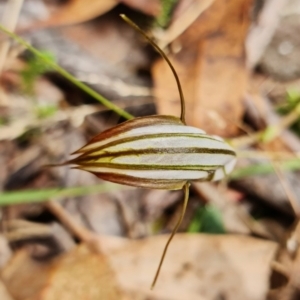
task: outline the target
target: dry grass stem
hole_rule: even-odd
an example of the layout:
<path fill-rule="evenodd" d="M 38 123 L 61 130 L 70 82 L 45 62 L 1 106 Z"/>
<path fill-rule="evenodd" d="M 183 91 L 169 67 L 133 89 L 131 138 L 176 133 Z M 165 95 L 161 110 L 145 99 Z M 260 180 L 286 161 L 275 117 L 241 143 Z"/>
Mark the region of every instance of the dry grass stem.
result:
<path fill-rule="evenodd" d="M 297 198 L 294 192 L 283 173 L 280 167 L 276 162 L 272 161 L 271 162 L 271 163 L 280 182 L 284 190 L 296 216 L 299 217 L 300 217 L 300 209 Z"/>
<path fill-rule="evenodd" d="M 215 1 L 211 0 L 202 1 L 196 0 L 190 4 L 190 5 L 179 17 L 175 19 L 165 32 L 161 32 L 156 34 L 159 40 L 158 42 L 159 46 L 163 49 L 182 34 L 208 7 Z"/>
<path fill-rule="evenodd" d="M 21 8 L 23 3 L 23 0 L 8 0 L 5 9 L 3 13 L 2 22 L 1 22 L 3 26 L 4 26 L 11 31 L 14 31 L 16 27 Z M 10 47 L 10 40 L 5 40 L 7 41 L 3 41 L 0 47 L 0 73 L 2 72 L 4 67 L 6 58 Z"/>
<path fill-rule="evenodd" d="M 92 239 L 93 241 L 94 235 L 94 234 L 79 224 L 78 223 L 57 201 L 50 201 L 46 203 L 45 202 L 45 207 L 54 215 L 55 215 L 60 222 L 66 227 L 69 232 L 81 241 L 83 242 L 90 243 Z"/>

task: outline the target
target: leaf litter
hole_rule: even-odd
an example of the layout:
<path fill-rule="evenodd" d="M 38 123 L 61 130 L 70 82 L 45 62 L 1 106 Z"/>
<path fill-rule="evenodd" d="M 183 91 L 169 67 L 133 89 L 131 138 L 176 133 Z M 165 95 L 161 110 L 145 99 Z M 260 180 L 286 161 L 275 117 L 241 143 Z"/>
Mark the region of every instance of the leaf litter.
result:
<path fill-rule="evenodd" d="M 271 179 L 264 175 L 254 175 L 229 182 L 231 186 L 199 183 L 192 185 L 190 208 L 180 230 L 171 245 L 156 288 L 151 292 L 149 288 L 165 242 L 178 217 L 182 194 L 178 192 L 117 188 L 113 191 L 99 194 L 67 194 L 54 206 L 51 195 L 47 196 L 48 203 L 33 203 L 10 205 L 2 209 L 2 232 L 4 243 L 0 243 L 1 263 L 0 299 L 187 299 L 229 299 L 295 299 L 299 285 L 298 254 L 299 236 L 298 216 L 294 214 L 290 204 L 291 198 L 283 187 L 288 181 L 288 190 L 297 195 L 298 172 L 285 170 L 280 179 L 274 171 Z M 232 139 L 232 143 L 256 152 L 287 153 L 297 158 L 298 132 L 291 132 L 288 126 L 281 126 L 272 140 L 261 145 L 267 130 L 285 119 L 277 114 L 274 103 L 285 102 L 290 85 L 297 91 L 297 79 L 287 82 L 280 82 L 262 71 L 247 69 L 245 42 L 248 31 L 255 33 L 255 14 L 270 14 L 269 7 L 252 10 L 255 1 L 209 1 L 199 6 L 199 1 L 182 0 L 168 12 L 170 22 L 162 35 L 158 34 L 158 42 L 168 41 L 165 49 L 179 74 L 187 100 L 187 123 L 204 129 L 209 133 Z M 50 17 L 44 21 L 30 20 L 30 5 L 36 0 L 24 2 L 20 18 L 20 30 L 28 25 L 26 35 L 35 45 L 54 54 L 64 68 L 137 117 L 157 113 L 178 116 L 179 106 L 177 89 L 173 88 L 174 80 L 162 61 L 155 56 L 139 36 L 119 20 L 118 14 L 125 12 L 138 23 L 144 22 L 147 29 L 151 24 L 151 16 L 160 14 L 165 5 L 141 1 L 112 1 L 104 7 L 101 1 L 95 1 L 96 10 L 82 1 L 69 1 L 64 5 L 56 3 L 55 14 L 45 1 L 44 8 Z M 0 158 L 2 165 L 0 180 L 2 192 L 19 191 L 22 198 L 22 190 L 90 186 L 103 183 L 86 173 L 64 167 L 55 169 L 44 168 L 43 165 L 66 160 L 68 154 L 83 145 L 90 137 L 124 120 L 117 115 L 98 106 L 90 98 L 52 71 L 37 75 L 33 83 L 33 94 L 24 94 L 21 71 L 31 63 L 26 53 L 23 57 L 13 58 L 1 74 L 1 92 L 7 101 L 0 102 Z M 214 218 L 196 212 L 212 206 L 217 210 L 217 221 L 227 233 L 220 235 L 215 223 L 205 229 Z M 241 159 L 238 167 L 263 163 L 254 156 L 249 160 Z M 193 7 L 198 10 L 179 30 L 175 19 L 186 20 Z M 282 29 L 269 46 L 277 45 Z M 199 232 L 187 233 L 191 223 Z M 176 32 L 168 35 L 168 28 L 175 28 Z M 163 29 L 156 28 L 155 34 Z"/>

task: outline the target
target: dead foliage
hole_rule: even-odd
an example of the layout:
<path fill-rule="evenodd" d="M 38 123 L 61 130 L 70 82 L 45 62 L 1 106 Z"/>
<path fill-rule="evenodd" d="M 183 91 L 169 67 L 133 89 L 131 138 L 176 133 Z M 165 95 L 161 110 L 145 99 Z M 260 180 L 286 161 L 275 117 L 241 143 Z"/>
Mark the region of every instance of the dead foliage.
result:
<path fill-rule="evenodd" d="M 299 298 L 300 193 L 299 188 L 299 113 L 300 109 L 299 66 L 299 3 L 295 0 L 260 1 L 256 0 L 203 0 L 152 1 L 134 0 L 87 1 L 79 0 L 57 1 L 31 0 L 16 2 L 8 0 L 0 3 L 0 11 L 14 10 L 1 22 L 28 40 L 50 60 L 54 59 L 71 74 L 134 116 L 158 114 L 180 116 L 180 102 L 175 80 L 168 66 L 146 43 L 141 36 L 120 19 L 119 14 L 124 13 L 150 33 L 167 54 L 179 75 L 186 101 L 186 120 L 188 125 L 204 129 L 207 133 L 227 138 L 238 154 L 237 168 L 222 183 L 193 183 L 188 207 L 179 231 L 172 242 L 155 289 L 151 291 L 150 286 L 164 246 L 181 213 L 182 191 L 140 189 L 106 184 L 90 174 L 64 166 L 53 168 L 44 166 L 69 160 L 71 153 L 85 144 L 91 137 L 126 120 L 105 107 L 2 34 L 0 42 L 0 184 L 1 224 L 0 247 L 0 300 L 105 299 L 143 299 L 264 300 L 294 300 Z M 22 6 L 20 16 L 16 5 Z"/>

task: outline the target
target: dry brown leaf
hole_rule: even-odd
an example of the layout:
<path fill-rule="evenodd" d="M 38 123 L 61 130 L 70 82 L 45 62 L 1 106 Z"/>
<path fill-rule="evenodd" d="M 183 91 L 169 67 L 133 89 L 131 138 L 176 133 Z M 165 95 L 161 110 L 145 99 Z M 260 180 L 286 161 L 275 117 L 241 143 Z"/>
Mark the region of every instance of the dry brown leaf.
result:
<path fill-rule="evenodd" d="M 0 281 L 0 299 L 3 300 L 14 300 L 7 290 L 5 286 L 1 280 Z"/>
<path fill-rule="evenodd" d="M 57 11 L 50 15 L 48 19 L 43 20 L 35 22 L 27 27 L 21 28 L 17 31 L 19 32 L 44 28 L 56 26 L 62 26 L 76 24 L 90 20 L 107 12 L 117 5 L 119 1 L 117 0 L 104 0 L 106 1 L 98 0 L 89 1 L 81 0 L 70 0 L 60 8 L 57 9 Z"/>
<path fill-rule="evenodd" d="M 212 134 L 217 134 L 223 136 L 228 136 L 236 133 L 237 129 L 236 125 L 230 121 L 239 121 L 243 114 L 243 99 L 247 84 L 247 73 L 245 65 L 245 52 L 244 41 L 250 23 L 249 13 L 252 0 L 229 0 L 216 1 L 207 8 L 196 20 L 174 43 L 179 51 L 175 54 L 170 56 L 181 80 L 186 98 L 187 108 L 187 122 L 192 125 L 203 128 Z M 153 74 L 159 114 L 166 114 L 179 115 L 180 106 L 178 100 L 179 96 L 173 76 L 165 62 L 159 59 L 153 68 Z"/>
<path fill-rule="evenodd" d="M 99 239 L 100 245 L 105 252 L 115 272 L 121 288 L 129 294 L 131 299 L 161 299 L 178 300 L 187 299 L 208 300 L 218 299 L 235 300 L 264 300 L 269 287 L 270 264 L 274 257 L 277 247 L 275 243 L 245 236 L 225 235 L 206 235 L 178 234 L 172 242 L 163 266 L 161 273 L 154 291 L 149 290 L 161 253 L 168 236 L 159 236 L 141 240 L 124 242 L 120 239 L 109 237 Z"/>
<path fill-rule="evenodd" d="M 179 234 L 173 241 L 163 266 L 162 271 L 154 291 L 150 291 L 150 285 L 165 243 L 167 236 L 159 236 L 146 239 L 133 241 L 115 237 L 95 237 L 93 247 L 82 245 L 53 262 L 46 265 L 32 260 L 25 251 L 19 251 L 11 262 L 1 274 L 4 282 L 16 300 L 43 300 L 70 299 L 75 300 L 88 299 L 92 300 L 105 299 L 160 299 L 179 300 L 186 299 L 187 294 L 190 300 L 212 300 L 222 296 L 228 300 L 264 300 L 269 287 L 270 264 L 273 259 L 277 249 L 276 243 L 244 236 L 224 235 Z M 97 253 L 101 249 L 102 253 Z"/>
<path fill-rule="evenodd" d="M 36 292 L 40 290 L 46 282 L 47 278 L 47 272 L 48 266 L 34 260 L 30 258 L 28 253 L 25 249 L 17 252 L 3 270 L 1 274 L 2 280 L 5 285 L 15 300 L 24 300 L 26 299 L 31 300 L 35 299 Z"/>
<path fill-rule="evenodd" d="M 68 2 L 60 7 L 58 7 L 56 12 L 52 13 L 47 19 L 35 22 L 28 26 L 19 29 L 18 32 L 33 30 L 51 27 L 71 25 L 81 23 L 95 18 L 109 11 L 121 2 L 133 8 L 154 16 L 158 14 L 160 10 L 160 2 L 157 0 L 149 2 L 150 1 L 130 0 L 94 0 L 88 2 L 84 0 L 69 0 Z"/>
<path fill-rule="evenodd" d="M 46 300 L 53 300 L 62 299 L 66 300 L 85 299 L 95 300 L 102 299 L 114 300 L 121 299 L 115 285 L 114 275 L 109 266 L 104 256 L 98 253 L 92 252 L 89 248 L 84 245 L 80 245 L 75 251 L 70 252 L 59 260 L 57 262 L 53 267 L 47 285 L 42 292 L 39 299 Z"/>
<path fill-rule="evenodd" d="M 161 1 L 157 0 L 147 1 L 149 0 L 120 0 L 118 1 L 122 2 L 127 5 L 146 14 L 156 16 L 159 14 L 161 7 Z"/>
<path fill-rule="evenodd" d="M 55 300 L 60 299 L 69 300 L 80 300 L 84 299 L 95 300 L 103 299 L 114 300 L 122 299 L 118 291 L 115 286 L 115 282 L 113 274 L 103 255 L 90 250 L 86 245 L 82 245 L 62 256 L 52 263 L 43 263 L 32 260 L 26 251 L 21 251 L 17 253 L 12 261 L 4 270 L 2 274 L 3 280 L 16 300 Z"/>

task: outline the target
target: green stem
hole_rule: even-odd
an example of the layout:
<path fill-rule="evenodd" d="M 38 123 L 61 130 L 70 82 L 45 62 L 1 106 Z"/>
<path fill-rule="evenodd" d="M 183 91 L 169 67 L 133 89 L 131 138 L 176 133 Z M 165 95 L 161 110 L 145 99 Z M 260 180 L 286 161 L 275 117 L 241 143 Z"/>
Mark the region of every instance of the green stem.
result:
<path fill-rule="evenodd" d="M 71 197 L 84 196 L 94 194 L 98 194 L 105 193 L 117 190 L 123 190 L 129 188 L 124 186 L 108 183 L 102 184 L 89 186 L 85 186 L 64 188 L 52 188 L 37 190 L 7 191 L 3 193 L 0 193 L 0 207 L 2 206 L 20 204 L 39 202 L 43 202 L 51 200 L 56 200 L 60 198 Z"/>
<path fill-rule="evenodd" d="M 135 118 L 133 116 L 117 106 L 107 99 L 99 94 L 95 91 L 83 83 L 78 80 L 72 75 L 64 69 L 54 62 L 49 60 L 38 50 L 29 44 L 23 39 L 5 28 L 4 26 L 0 25 L 0 30 L 16 41 L 42 60 L 43 61 L 50 66 L 64 77 L 70 81 L 75 85 L 97 100 L 102 104 L 115 112 L 119 115 L 127 119 Z"/>

